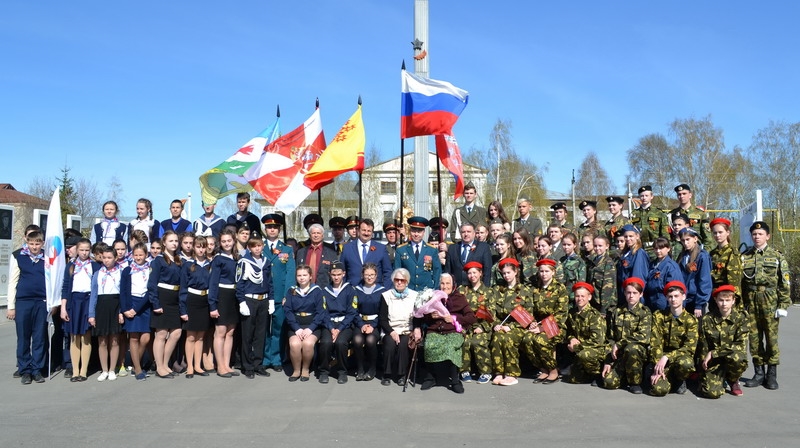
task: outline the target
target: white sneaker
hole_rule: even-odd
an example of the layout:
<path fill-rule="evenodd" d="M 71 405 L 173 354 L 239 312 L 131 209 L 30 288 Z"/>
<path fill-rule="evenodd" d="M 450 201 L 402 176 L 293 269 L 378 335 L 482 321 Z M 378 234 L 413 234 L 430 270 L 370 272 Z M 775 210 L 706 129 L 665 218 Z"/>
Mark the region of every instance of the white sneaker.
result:
<path fill-rule="evenodd" d="M 109 373 L 108 371 L 108 379 L 109 381 L 113 381 L 117 379 L 117 376 L 114 371 L 110 371 Z"/>
<path fill-rule="evenodd" d="M 118 377 L 123 377 L 128 376 L 129 373 L 125 366 L 121 366 L 117 374 Z"/>
<path fill-rule="evenodd" d="M 109 378 L 109 372 L 102 372 L 97 379 L 97 381 L 102 382 Z"/>

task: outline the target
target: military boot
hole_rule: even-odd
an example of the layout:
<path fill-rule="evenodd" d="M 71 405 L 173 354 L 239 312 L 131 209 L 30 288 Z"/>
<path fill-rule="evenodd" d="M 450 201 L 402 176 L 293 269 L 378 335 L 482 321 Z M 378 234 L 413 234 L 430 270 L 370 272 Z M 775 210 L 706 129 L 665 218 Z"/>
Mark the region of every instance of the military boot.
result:
<path fill-rule="evenodd" d="M 767 371 L 764 387 L 770 390 L 777 390 L 779 386 L 777 382 L 777 365 L 769 365 Z"/>
<path fill-rule="evenodd" d="M 756 387 L 761 386 L 764 382 L 765 378 L 764 365 L 754 365 L 755 375 L 751 379 L 746 381 L 745 384 L 746 387 Z"/>

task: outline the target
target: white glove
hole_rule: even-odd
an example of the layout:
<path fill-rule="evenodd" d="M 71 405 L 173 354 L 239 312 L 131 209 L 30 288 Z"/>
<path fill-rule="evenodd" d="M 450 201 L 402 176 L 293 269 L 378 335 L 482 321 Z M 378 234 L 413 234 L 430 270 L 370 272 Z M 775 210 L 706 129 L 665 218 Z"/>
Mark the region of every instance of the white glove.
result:
<path fill-rule="evenodd" d="M 244 316 L 250 316 L 250 311 L 248 306 L 246 302 L 241 302 L 239 305 L 239 310 L 241 315 Z"/>
<path fill-rule="evenodd" d="M 268 313 L 270 314 L 274 314 L 275 310 L 275 304 L 274 300 L 269 300 L 268 309 Z"/>
<path fill-rule="evenodd" d="M 775 318 L 787 317 L 788 315 L 788 311 L 783 309 L 777 309 L 775 314 Z"/>

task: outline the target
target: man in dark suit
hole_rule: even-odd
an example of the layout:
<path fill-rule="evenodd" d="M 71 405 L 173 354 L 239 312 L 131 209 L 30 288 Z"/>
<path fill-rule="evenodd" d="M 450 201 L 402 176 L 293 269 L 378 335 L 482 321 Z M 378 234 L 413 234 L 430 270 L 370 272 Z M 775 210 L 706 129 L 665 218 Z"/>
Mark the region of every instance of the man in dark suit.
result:
<path fill-rule="evenodd" d="M 321 224 L 314 223 L 308 227 L 309 239 L 310 244 L 298 250 L 296 258 L 297 265 L 303 264 L 311 266 L 312 270 L 312 281 L 321 288 L 328 286 L 330 282 L 330 273 L 331 263 L 337 260 L 337 255 L 334 249 L 323 243 L 324 229 Z"/>
<path fill-rule="evenodd" d="M 396 251 L 394 263 L 394 268 L 406 268 L 410 273 L 411 278 L 408 287 L 416 291 L 421 291 L 425 288 L 438 289 L 442 269 L 436 245 L 430 246 L 423 241 L 426 227 L 429 221 L 423 217 L 415 216 L 408 219 L 410 230 L 410 238 L 409 242 L 399 245 Z"/>
<path fill-rule="evenodd" d="M 462 267 L 467 263 L 473 261 L 479 262 L 483 266 L 488 267 L 483 269 L 483 282 L 486 286 L 491 284 L 491 273 L 492 259 L 490 246 L 486 243 L 475 240 L 475 226 L 470 223 L 462 223 L 460 230 L 462 242 L 450 245 L 447 249 L 447 260 L 444 272 L 450 273 L 454 278 L 457 285 L 468 285 L 468 279 Z"/>
<path fill-rule="evenodd" d="M 383 244 L 372 240 L 374 226 L 374 222 L 370 218 L 366 218 L 360 221 L 358 232 L 358 237 L 345 245 L 340 258 L 345 267 L 347 281 L 352 285 L 356 285 L 360 282 L 361 276 L 361 270 L 364 263 L 371 262 L 377 265 L 379 269 L 379 278 L 382 284 L 387 288 L 391 288 L 391 278 L 392 268 L 386 248 Z"/>

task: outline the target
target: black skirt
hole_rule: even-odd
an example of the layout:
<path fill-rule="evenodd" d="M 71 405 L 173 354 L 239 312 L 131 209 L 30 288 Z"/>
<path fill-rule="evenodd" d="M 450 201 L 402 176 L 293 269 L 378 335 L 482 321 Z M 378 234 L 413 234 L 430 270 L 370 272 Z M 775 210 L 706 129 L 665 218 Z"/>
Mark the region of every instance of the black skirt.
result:
<path fill-rule="evenodd" d="M 95 309 L 95 326 L 92 330 L 93 336 L 102 336 L 118 334 L 122 331 L 122 326 L 119 322 L 120 303 L 118 294 L 108 294 L 106 295 L 99 295 Z"/>
<path fill-rule="evenodd" d="M 234 289 L 220 288 L 218 298 L 217 309 L 219 313 L 219 317 L 216 321 L 216 325 L 236 326 L 240 321 L 239 304 L 236 297 L 236 290 Z"/>
<path fill-rule="evenodd" d="M 160 313 L 151 312 L 150 326 L 154 329 L 181 329 L 181 322 L 178 303 L 179 299 L 179 292 L 158 287 L 158 296 L 160 304 L 164 313 Z"/>
<path fill-rule="evenodd" d="M 187 297 L 186 308 L 187 306 L 188 321 L 184 323 L 184 330 L 191 331 L 205 331 L 209 329 L 211 325 L 211 320 L 209 314 L 209 308 L 207 296 L 203 296 L 189 293 Z"/>

